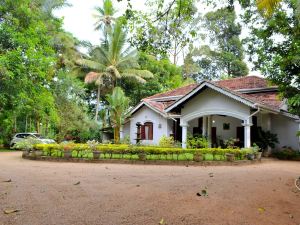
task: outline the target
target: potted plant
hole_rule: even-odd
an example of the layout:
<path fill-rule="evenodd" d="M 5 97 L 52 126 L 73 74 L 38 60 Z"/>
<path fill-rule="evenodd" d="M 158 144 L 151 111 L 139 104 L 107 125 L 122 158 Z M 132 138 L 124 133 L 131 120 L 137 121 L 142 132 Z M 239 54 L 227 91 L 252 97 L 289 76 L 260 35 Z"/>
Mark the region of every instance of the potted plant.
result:
<path fill-rule="evenodd" d="M 203 157 L 202 153 L 197 151 L 197 152 L 194 153 L 193 158 L 194 161 L 197 162 L 203 161 Z"/>
<path fill-rule="evenodd" d="M 254 153 L 248 153 L 246 156 L 248 160 L 254 160 L 255 156 Z"/>
<path fill-rule="evenodd" d="M 101 152 L 97 150 L 97 146 L 99 143 L 97 141 L 93 140 L 91 141 L 87 141 L 87 143 L 89 146 L 90 150 L 92 150 L 93 154 L 93 159 L 98 159 L 100 158 L 100 154 Z"/>
<path fill-rule="evenodd" d="M 226 160 L 230 162 L 233 162 L 235 158 L 234 155 L 235 154 L 230 153 L 226 153 L 225 156 L 226 156 Z"/>
<path fill-rule="evenodd" d="M 252 148 L 253 148 L 255 158 L 254 156 L 254 158 L 258 160 L 261 160 L 262 154 L 262 152 L 258 145 L 255 144 L 257 143 L 254 143 Z"/>
<path fill-rule="evenodd" d="M 39 149 L 34 149 L 35 156 L 37 157 L 41 157 L 43 155 L 43 151 Z"/>
<path fill-rule="evenodd" d="M 145 152 L 143 151 L 142 151 L 138 153 L 138 156 L 139 160 L 144 161 L 146 160 L 147 156 Z"/>
<path fill-rule="evenodd" d="M 64 158 L 68 159 L 72 157 L 72 147 L 69 145 L 65 145 L 64 147 L 63 145 L 64 154 Z"/>

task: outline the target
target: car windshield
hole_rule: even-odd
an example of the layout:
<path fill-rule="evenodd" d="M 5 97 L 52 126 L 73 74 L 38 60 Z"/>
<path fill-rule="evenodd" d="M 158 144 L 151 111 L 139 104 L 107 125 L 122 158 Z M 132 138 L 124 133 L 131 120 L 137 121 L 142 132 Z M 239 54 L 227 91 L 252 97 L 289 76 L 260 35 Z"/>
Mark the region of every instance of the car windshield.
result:
<path fill-rule="evenodd" d="M 45 137 L 41 136 L 43 135 L 37 134 L 33 134 L 34 136 L 40 139 L 45 139 Z"/>

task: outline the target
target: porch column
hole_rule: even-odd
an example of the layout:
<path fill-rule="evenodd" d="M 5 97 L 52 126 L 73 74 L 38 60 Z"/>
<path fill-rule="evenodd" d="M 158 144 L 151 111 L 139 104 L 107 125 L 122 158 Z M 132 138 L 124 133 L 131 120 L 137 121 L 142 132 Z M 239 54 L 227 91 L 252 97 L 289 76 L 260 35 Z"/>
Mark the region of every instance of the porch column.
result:
<path fill-rule="evenodd" d="M 207 136 L 207 117 L 205 116 L 203 116 L 202 129 L 202 136 L 205 137 Z"/>
<path fill-rule="evenodd" d="M 120 140 L 124 139 L 123 124 L 120 128 Z"/>
<path fill-rule="evenodd" d="M 184 123 L 186 124 L 180 124 L 180 125 L 182 128 L 182 148 L 186 148 L 187 136 L 187 130 L 188 124 Z"/>
<path fill-rule="evenodd" d="M 207 124 L 208 122 L 207 131 L 207 138 L 209 142 L 209 146 L 210 148 L 212 143 L 211 136 L 212 123 L 212 119 L 210 114 L 208 117 L 208 121 Z"/>
<path fill-rule="evenodd" d="M 250 119 L 244 120 L 244 123 L 242 124 L 244 127 L 244 147 L 247 148 L 251 147 L 251 129 L 250 129 L 252 125 L 250 122 Z"/>

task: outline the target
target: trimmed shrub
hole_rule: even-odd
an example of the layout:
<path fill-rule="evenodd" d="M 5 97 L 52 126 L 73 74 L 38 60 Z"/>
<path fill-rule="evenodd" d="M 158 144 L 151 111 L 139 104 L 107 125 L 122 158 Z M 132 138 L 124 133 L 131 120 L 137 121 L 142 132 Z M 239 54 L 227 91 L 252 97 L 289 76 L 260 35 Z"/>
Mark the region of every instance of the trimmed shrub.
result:
<path fill-rule="evenodd" d="M 160 138 L 159 142 L 159 146 L 162 147 L 173 147 L 175 143 L 174 138 L 172 137 L 168 137 L 164 135 Z"/>
<path fill-rule="evenodd" d="M 195 154 L 202 155 L 204 160 L 226 160 L 226 153 L 234 154 L 235 159 L 240 160 L 245 159 L 247 154 L 254 152 L 252 148 L 240 150 L 241 149 L 231 148 L 224 149 L 218 148 L 185 149 L 170 147 L 146 146 L 140 146 L 124 144 L 100 144 L 96 145 L 93 145 L 93 149 L 100 152 L 101 154 L 100 158 L 119 159 L 138 159 L 139 155 L 142 154 L 146 155 L 146 160 L 193 160 Z M 80 144 L 68 143 L 66 144 L 37 144 L 33 147 L 38 150 L 42 150 L 46 156 L 59 157 L 63 157 L 63 153 L 66 147 L 68 151 L 72 151 L 72 158 L 93 158 L 93 151 L 88 144 Z"/>

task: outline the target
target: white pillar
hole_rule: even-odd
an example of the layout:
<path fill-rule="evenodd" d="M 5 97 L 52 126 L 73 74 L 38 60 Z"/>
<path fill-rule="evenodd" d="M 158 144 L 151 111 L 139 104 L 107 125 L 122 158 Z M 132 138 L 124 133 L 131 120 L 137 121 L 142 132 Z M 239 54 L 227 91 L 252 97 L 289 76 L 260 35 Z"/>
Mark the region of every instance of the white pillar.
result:
<path fill-rule="evenodd" d="M 120 129 L 120 140 L 124 139 L 124 137 L 123 126 L 121 126 Z"/>
<path fill-rule="evenodd" d="M 180 125 L 182 128 L 182 148 L 186 148 L 187 136 L 187 130 L 188 124 L 180 124 Z"/>
<path fill-rule="evenodd" d="M 244 127 L 244 147 L 247 148 L 251 147 L 251 128 L 252 124 L 250 123 L 250 119 L 244 120 L 244 123 L 242 124 Z"/>
<path fill-rule="evenodd" d="M 205 137 L 207 136 L 207 117 L 205 116 L 203 116 L 202 131 L 202 136 Z"/>
<path fill-rule="evenodd" d="M 212 119 L 210 114 L 208 117 L 207 135 L 208 140 L 209 144 L 209 147 L 211 147 L 212 140 L 211 139 L 212 122 Z"/>

